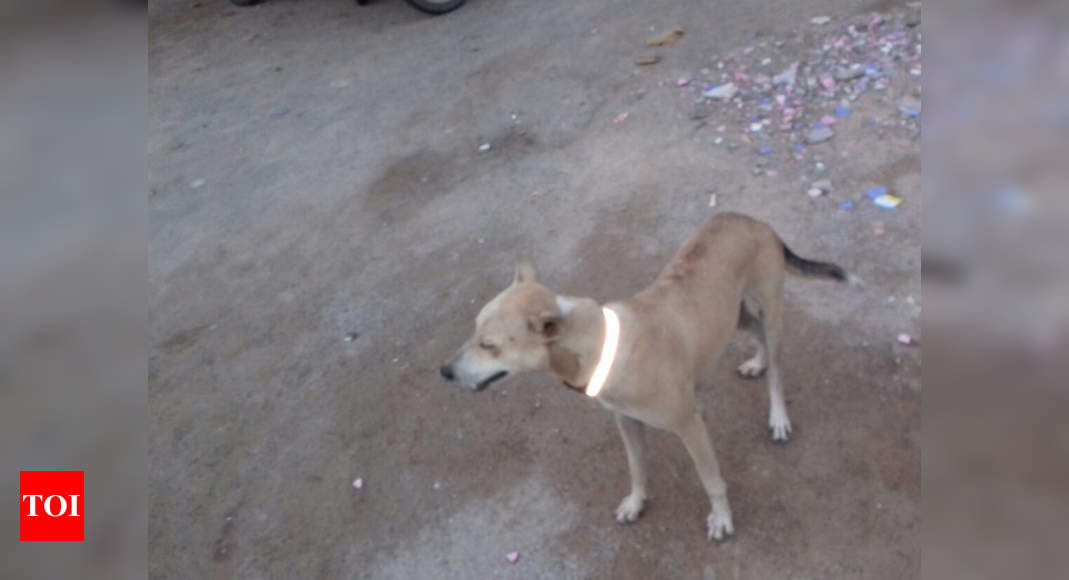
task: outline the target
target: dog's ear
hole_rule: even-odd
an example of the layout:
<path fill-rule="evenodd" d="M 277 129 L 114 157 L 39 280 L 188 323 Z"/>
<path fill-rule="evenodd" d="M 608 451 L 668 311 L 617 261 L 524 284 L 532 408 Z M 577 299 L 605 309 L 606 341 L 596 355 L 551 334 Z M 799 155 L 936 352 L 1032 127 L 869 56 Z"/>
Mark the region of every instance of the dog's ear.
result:
<path fill-rule="evenodd" d="M 514 283 L 533 282 L 537 282 L 538 278 L 538 275 L 534 265 L 529 259 L 524 258 L 519 261 L 516 266 L 514 276 Z"/>
<path fill-rule="evenodd" d="M 557 312 L 547 311 L 532 317 L 528 321 L 528 326 L 531 331 L 541 336 L 547 340 L 555 339 L 559 334 L 562 321 L 562 316 Z"/>

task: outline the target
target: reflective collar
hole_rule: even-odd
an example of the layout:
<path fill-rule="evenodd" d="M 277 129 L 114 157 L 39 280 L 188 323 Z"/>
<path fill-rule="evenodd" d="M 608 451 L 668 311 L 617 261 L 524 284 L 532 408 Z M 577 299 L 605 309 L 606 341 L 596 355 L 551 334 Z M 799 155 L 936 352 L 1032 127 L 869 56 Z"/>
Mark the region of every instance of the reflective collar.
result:
<path fill-rule="evenodd" d="M 619 344 L 620 328 L 619 320 L 616 313 L 611 308 L 601 307 L 605 320 L 605 338 L 602 348 L 600 358 L 586 387 L 585 394 L 591 397 L 596 397 L 604 386 L 614 362 Z"/>

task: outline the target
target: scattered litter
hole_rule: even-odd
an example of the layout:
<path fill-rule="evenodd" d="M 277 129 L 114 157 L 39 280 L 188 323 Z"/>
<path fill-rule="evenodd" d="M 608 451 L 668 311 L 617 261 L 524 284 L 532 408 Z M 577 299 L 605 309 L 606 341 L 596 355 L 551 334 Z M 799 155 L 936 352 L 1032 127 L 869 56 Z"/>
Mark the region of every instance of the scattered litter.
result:
<path fill-rule="evenodd" d="M 617 115 L 613 120 L 613 124 L 619 124 L 623 122 L 629 118 L 629 113 L 624 112 Z"/>
<path fill-rule="evenodd" d="M 847 68 L 840 67 L 835 70 L 834 79 L 838 81 L 849 81 L 860 77 L 865 74 L 865 68 L 859 64 L 855 64 Z"/>
<path fill-rule="evenodd" d="M 480 145 L 478 149 L 478 151 L 482 153 L 489 152 L 491 149 L 491 144 L 489 143 L 483 143 L 485 144 Z"/>
<path fill-rule="evenodd" d="M 714 144 L 719 145 L 723 143 L 723 137 L 719 137 L 719 136 L 714 139 Z"/>
<path fill-rule="evenodd" d="M 902 201 L 902 199 L 889 194 L 885 194 L 875 199 L 874 202 L 876 206 L 886 209 L 895 209 Z"/>
<path fill-rule="evenodd" d="M 900 101 L 898 107 L 901 112 L 908 117 L 915 117 L 921 115 L 922 105 L 920 99 L 909 96 L 905 96 Z"/>
<path fill-rule="evenodd" d="M 506 556 L 506 560 L 511 564 L 516 564 L 519 558 L 519 553 L 514 551 L 515 552 L 509 552 Z"/>
<path fill-rule="evenodd" d="M 900 344 L 909 346 L 916 344 L 915 340 L 910 334 L 902 333 L 897 336 L 897 340 Z"/>
<path fill-rule="evenodd" d="M 751 132 L 759 132 L 763 128 L 764 124 L 760 122 L 756 122 L 758 123 L 751 123 L 750 128 Z"/>
<path fill-rule="evenodd" d="M 807 193 L 811 198 L 815 199 L 823 195 L 824 192 L 820 189 L 815 187 L 811 187 L 807 192 Z"/>
<path fill-rule="evenodd" d="M 685 33 L 684 29 L 680 27 L 676 27 L 646 40 L 646 47 L 663 46 L 671 46 L 683 37 Z"/>
<path fill-rule="evenodd" d="M 845 201 L 847 202 L 842 202 L 838 205 L 838 209 L 844 211 L 848 211 L 854 209 L 854 204 L 850 201 Z"/>
<path fill-rule="evenodd" d="M 711 208 L 715 208 L 717 204 L 717 195 L 716 193 L 712 193 L 710 197 L 709 203 L 709 207 Z"/>
<path fill-rule="evenodd" d="M 793 86 L 795 84 L 799 63 L 795 62 L 785 70 L 773 77 L 772 82 L 776 85 L 785 85 L 789 87 Z"/>
<path fill-rule="evenodd" d="M 852 113 L 852 109 L 849 107 L 842 106 L 836 107 L 834 113 L 837 118 L 844 118 L 849 117 Z"/>
<path fill-rule="evenodd" d="M 346 334 L 344 338 L 344 341 L 348 343 L 354 342 L 359 336 L 360 335 L 356 332 L 353 332 Z"/>
<path fill-rule="evenodd" d="M 770 63 L 771 65 L 771 58 L 765 57 L 761 62 L 761 66 L 768 66 Z"/>
<path fill-rule="evenodd" d="M 823 193 L 829 193 L 832 189 L 832 185 L 830 179 L 823 179 L 815 181 L 811 184 L 811 187 L 819 189 Z"/>
<path fill-rule="evenodd" d="M 203 179 L 194 179 L 190 184 L 191 187 L 195 189 L 199 188 L 205 185 L 207 180 Z"/>
<path fill-rule="evenodd" d="M 757 148 L 756 152 L 760 155 L 765 155 L 769 154 L 773 152 L 773 147 L 766 145 L 764 145 Z"/>
<path fill-rule="evenodd" d="M 806 137 L 806 142 L 812 144 L 820 143 L 830 139 L 836 134 L 830 128 L 823 125 L 814 128 L 810 130 Z"/>
<path fill-rule="evenodd" d="M 703 97 L 721 100 L 731 100 L 738 92 L 738 88 L 732 81 L 716 87 L 710 87 L 702 93 Z"/>
<path fill-rule="evenodd" d="M 685 87 L 689 85 L 690 84 L 690 80 L 686 78 L 679 78 L 676 83 L 678 87 Z"/>
<path fill-rule="evenodd" d="M 887 194 L 887 188 L 884 186 L 879 186 L 868 189 L 865 194 L 869 198 L 874 200 L 886 194 Z"/>
<path fill-rule="evenodd" d="M 635 64 L 641 66 L 648 66 L 657 64 L 661 61 L 661 57 L 657 55 L 651 55 L 642 57 L 636 60 Z"/>
<path fill-rule="evenodd" d="M 358 490 L 361 490 L 363 486 L 363 479 L 361 478 L 356 478 L 353 482 L 353 487 Z"/>
<path fill-rule="evenodd" d="M 811 23 L 817 25 L 824 25 L 830 22 L 832 18 L 825 16 L 819 16 L 811 18 Z"/>

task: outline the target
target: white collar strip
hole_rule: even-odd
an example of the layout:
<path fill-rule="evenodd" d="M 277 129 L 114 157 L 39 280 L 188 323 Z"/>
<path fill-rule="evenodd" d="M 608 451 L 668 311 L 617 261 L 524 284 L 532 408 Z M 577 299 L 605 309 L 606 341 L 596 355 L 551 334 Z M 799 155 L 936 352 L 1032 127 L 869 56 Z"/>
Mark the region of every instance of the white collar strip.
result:
<path fill-rule="evenodd" d="M 596 397 L 604 385 L 612 368 L 616 355 L 619 342 L 620 330 L 619 320 L 615 312 L 609 308 L 602 307 L 605 320 L 605 338 L 599 360 L 585 390 L 587 396 Z"/>

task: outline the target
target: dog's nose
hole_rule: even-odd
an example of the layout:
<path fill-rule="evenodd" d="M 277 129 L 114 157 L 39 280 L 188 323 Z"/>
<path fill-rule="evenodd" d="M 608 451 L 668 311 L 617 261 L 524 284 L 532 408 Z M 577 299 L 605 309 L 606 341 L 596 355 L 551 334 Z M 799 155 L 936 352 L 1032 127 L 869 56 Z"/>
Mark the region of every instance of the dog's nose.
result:
<path fill-rule="evenodd" d="M 450 365 L 443 365 L 440 369 L 441 376 L 447 380 L 452 381 L 455 377 L 453 369 Z"/>

